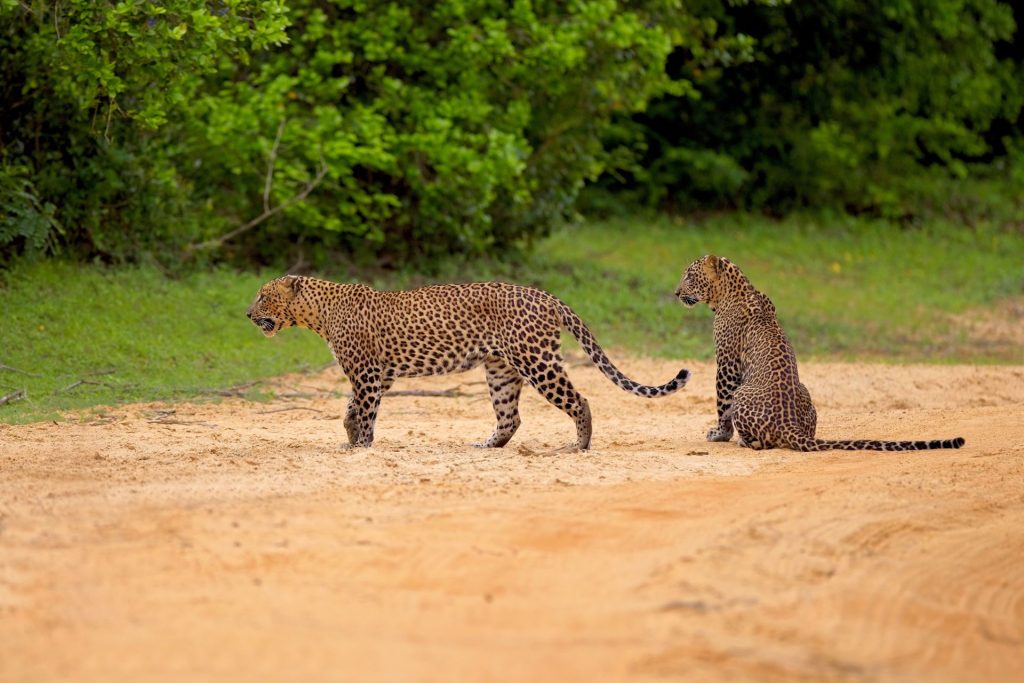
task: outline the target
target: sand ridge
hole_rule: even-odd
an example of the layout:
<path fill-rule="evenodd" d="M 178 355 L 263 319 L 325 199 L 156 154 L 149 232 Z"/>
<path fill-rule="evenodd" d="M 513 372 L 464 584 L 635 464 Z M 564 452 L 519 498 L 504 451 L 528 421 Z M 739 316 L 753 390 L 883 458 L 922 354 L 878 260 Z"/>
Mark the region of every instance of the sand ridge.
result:
<path fill-rule="evenodd" d="M 528 388 L 523 393 L 523 425 L 507 448 L 489 452 L 468 445 L 489 435 L 494 422 L 481 372 L 398 382 L 394 390 L 429 394 L 388 396 L 382 406 L 374 449 L 341 450 L 345 384 L 337 370 L 278 379 L 275 401 L 121 406 L 61 422 L 0 428 L 0 681 L 109 680 L 664 680 L 1013 680 L 1024 675 L 1024 366 L 901 366 L 830 363 L 802 363 L 801 376 L 816 401 L 822 438 L 967 438 L 964 450 L 905 454 L 757 452 L 702 440 L 714 420 L 714 365 L 615 356 L 618 366 L 639 382 L 661 383 L 687 365 L 695 372 L 688 388 L 665 399 L 643 400 L 622 393 L 579 357 L 569 373 L 591 405 L 595 422 L 592 452 L 561 451 L 574 436 L 572 422 Z"/>

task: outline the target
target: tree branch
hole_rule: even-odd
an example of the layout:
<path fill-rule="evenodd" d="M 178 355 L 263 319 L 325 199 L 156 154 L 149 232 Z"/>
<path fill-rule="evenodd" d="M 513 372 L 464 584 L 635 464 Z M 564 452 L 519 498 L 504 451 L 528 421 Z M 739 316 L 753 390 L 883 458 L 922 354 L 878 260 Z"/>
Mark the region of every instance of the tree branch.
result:
<path fill-rule="evenodd" d="M 263 202 L 264 212 L 270 211 L 270 195 L 272 186 L 274 167 L 276 160 L 280 143 L 285 127 L 287 121 L 287 117 L 283 117 L 278 127 L 277 133 L 269 155 L 263 195 Z"/>
<path fill-rule="evenodd" d="M 186 253 L 202 250 L 207 251 L 217 249 L 227 242 L 259 225 L 275 215 L 295 204 L 306 199 L 309 195 L 322 181 L 329 170 L 328 166 L 324 158 L 322 144 L 319 151 L 319 159 L 315 176 L 297 193 L 279 205 L 270 208 L 270 193 L 272 186 L 274 164 L 276 160 L 280 137 L 283 132 L 285 123 L 283 119 L 278 129 L 278 135 L 268 157 L 268 169 L 263 192 L 264 209 L 260 214 L 246 223 L 218 237 L 196 244 L 191 244 L 186 247 Z"/>

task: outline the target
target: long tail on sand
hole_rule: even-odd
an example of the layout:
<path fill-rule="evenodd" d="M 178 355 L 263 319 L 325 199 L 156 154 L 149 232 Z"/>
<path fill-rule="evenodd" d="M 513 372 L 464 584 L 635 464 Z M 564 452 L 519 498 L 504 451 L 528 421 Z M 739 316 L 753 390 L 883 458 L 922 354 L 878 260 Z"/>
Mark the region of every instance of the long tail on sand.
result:
<path fill-rule="evenodd" d="M 966 443 L 963 437 L 957 437 L 952 439 L 942 440 L 914 441 L 847 440 L 830 440 L 814 439 L 815 447 L 809 450 L 821 451 L 828 450 L 862 450 L 885 451 L 907 451 L 941 449 L 959 449 Z"/>

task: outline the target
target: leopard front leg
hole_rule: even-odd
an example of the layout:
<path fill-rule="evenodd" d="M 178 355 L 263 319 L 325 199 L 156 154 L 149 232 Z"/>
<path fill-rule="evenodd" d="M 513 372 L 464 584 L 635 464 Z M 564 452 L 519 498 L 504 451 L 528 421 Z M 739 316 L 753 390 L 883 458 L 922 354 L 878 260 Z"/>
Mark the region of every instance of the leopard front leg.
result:
<path fill-rule="evenodd" d="M 348 438 L 348 445 L 352 447 L 356 446 L 360 439 L 357 402 L 354 394 L 349 400 L 344 421 L 344 426 L 346 430 Z"/>
<path fill-rule="evenodd" d="M 344 423 L 351 447 L 369 447 L 373 444 L 375 423 L 382 395 L 390 387 L 392 380 L 384 381 L 380 367 L 366 367 L 353 372 L 351 376 L 353 394 L 348 405 Z"/>
<path fill-rule="evenodd" d="M 716 401 L 718 420 L 718 425 L 707 432 L 706 440 L 713 442 L 725 442 L 730 440 L 734 434 L 733 419 L 733 397 L 741 381 L 741 374 L 738 362 L 725 359 L 720 357 L 717 364 L 716 383 Z"/>

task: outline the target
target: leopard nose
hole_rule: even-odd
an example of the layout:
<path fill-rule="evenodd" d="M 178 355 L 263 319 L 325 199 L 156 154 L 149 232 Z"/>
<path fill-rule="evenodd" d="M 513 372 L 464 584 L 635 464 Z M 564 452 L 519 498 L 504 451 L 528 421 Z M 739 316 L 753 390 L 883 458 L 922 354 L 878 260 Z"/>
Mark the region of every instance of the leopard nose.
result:
<path fill-rule="evenodd" d="M 251 320 L 252 319 L 252 315 L 251 311 L 247 311 L 246 316 L 247 314 L 247 318 Z"/>
<path fill-rule="evenodd" d="M 677 287 L 675 290 L 674 294 L 677 298 L 680 296 L 681 292 L 681 288 Z"/>

